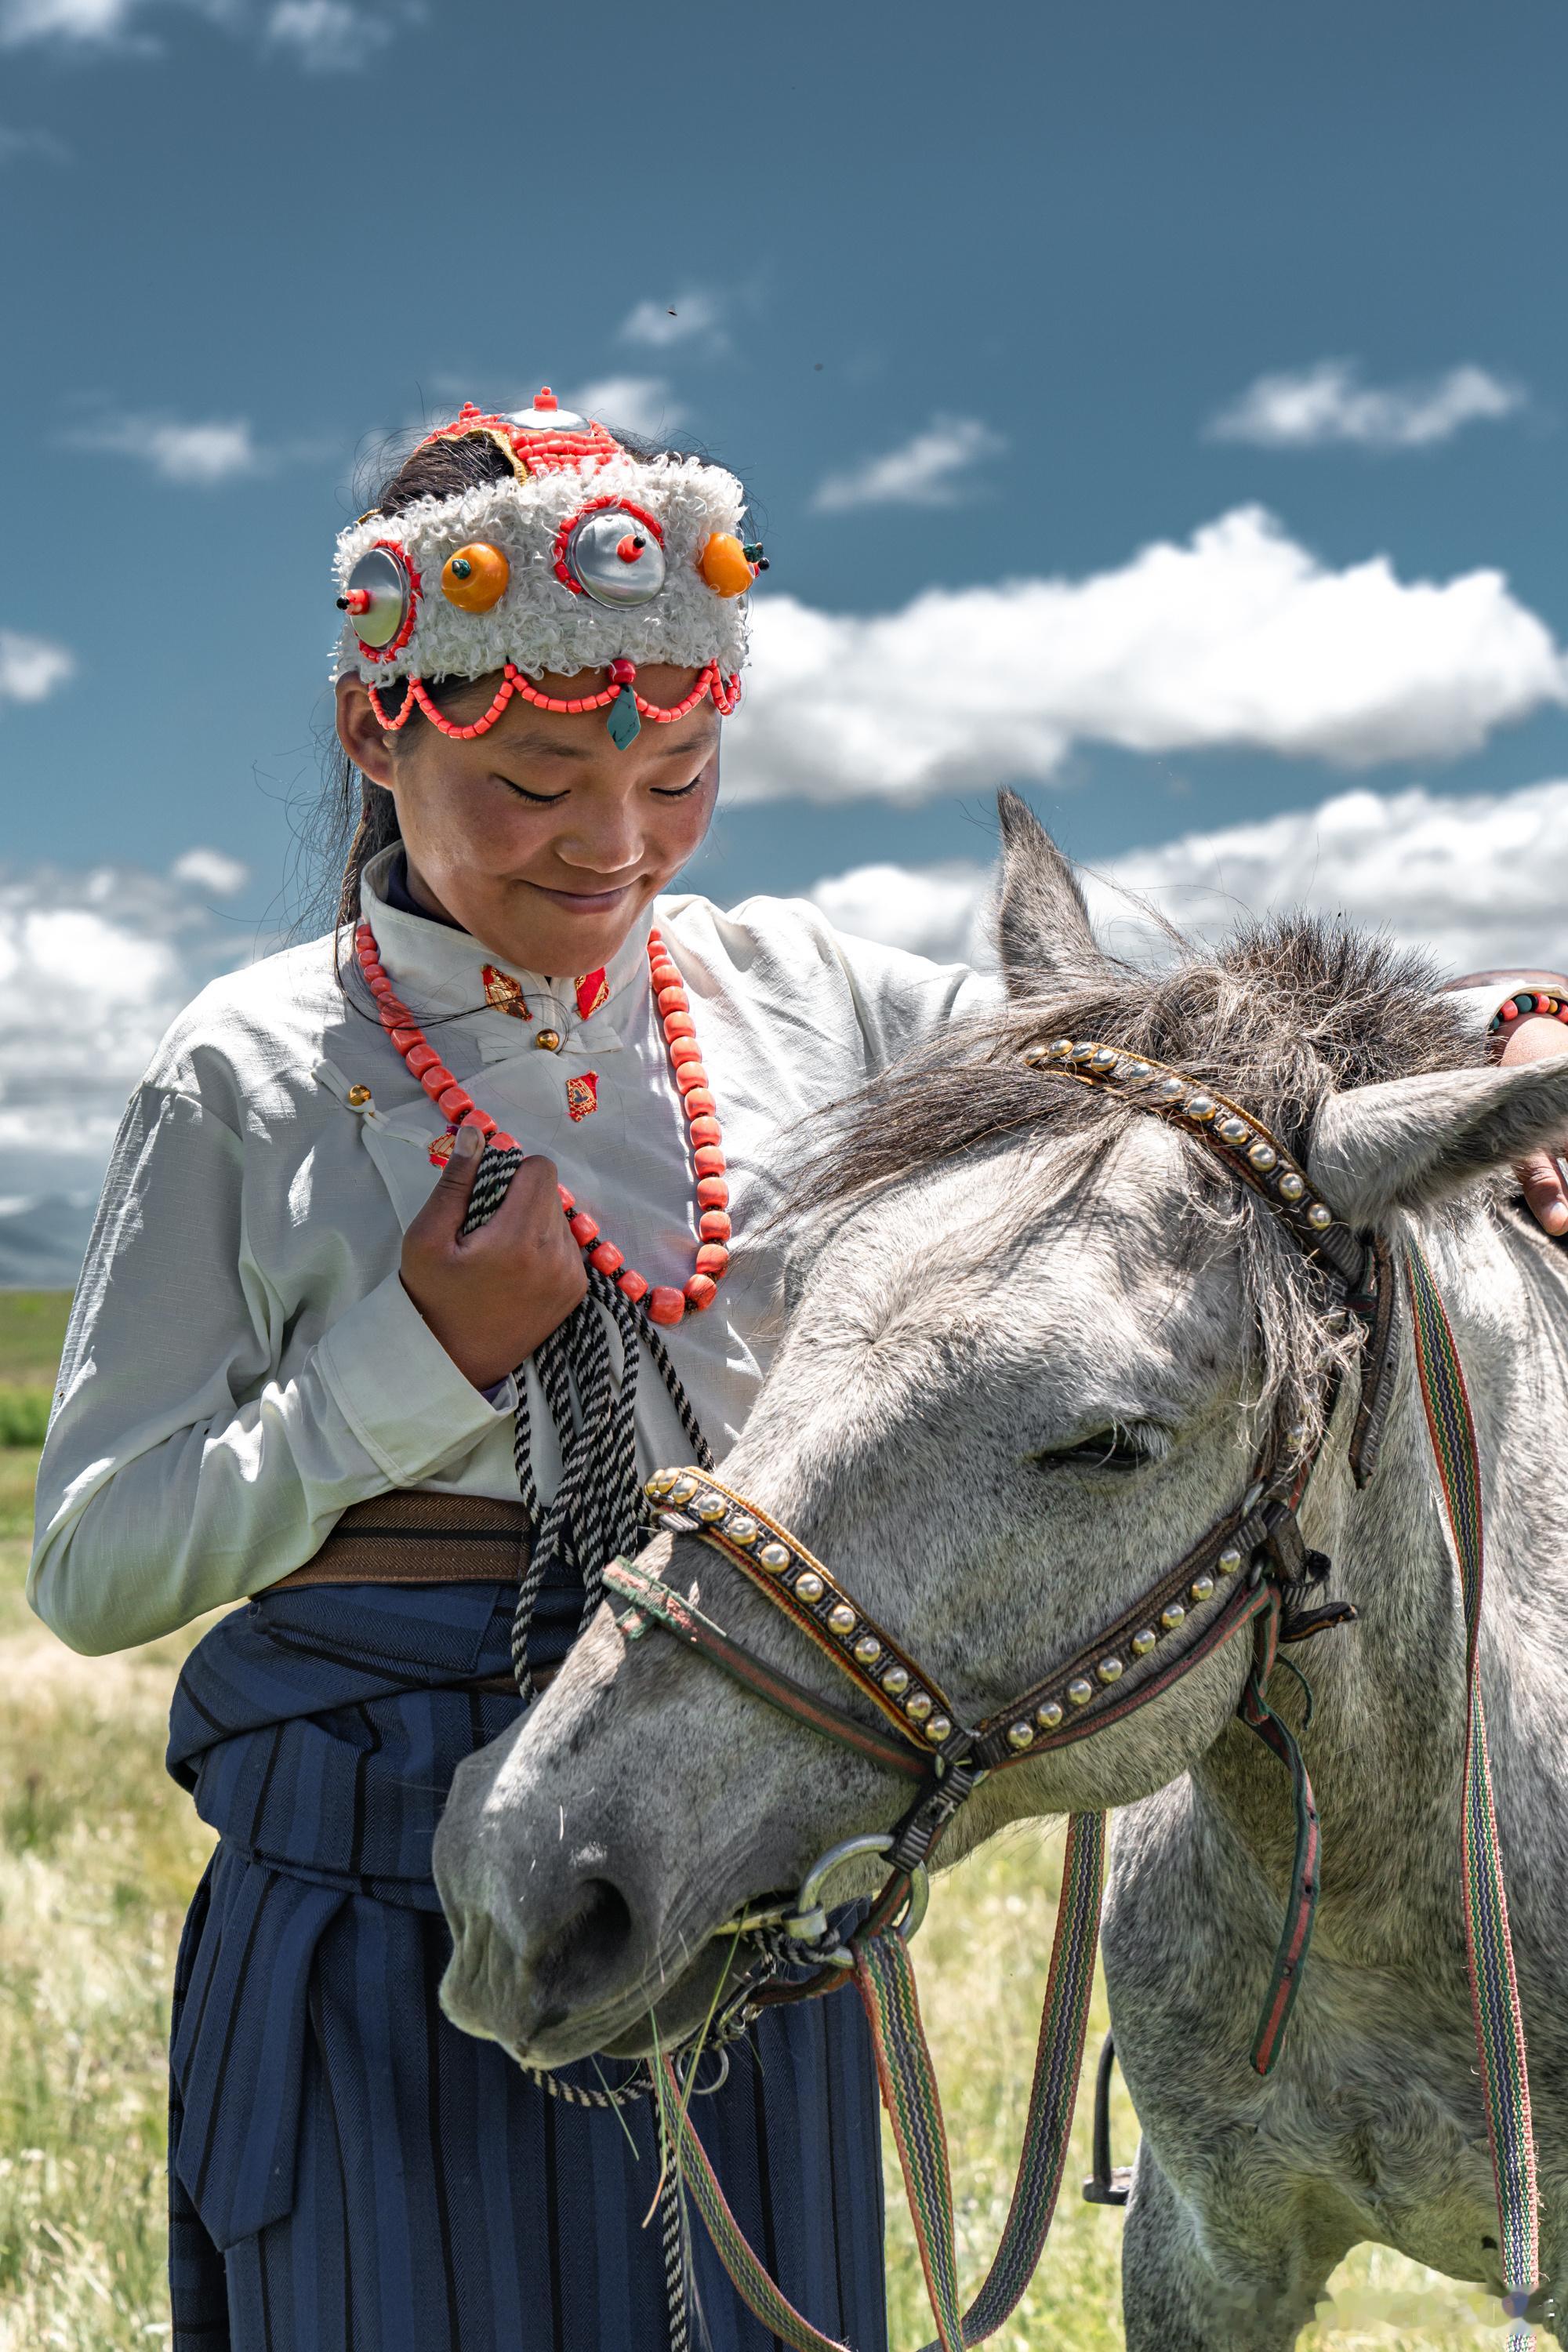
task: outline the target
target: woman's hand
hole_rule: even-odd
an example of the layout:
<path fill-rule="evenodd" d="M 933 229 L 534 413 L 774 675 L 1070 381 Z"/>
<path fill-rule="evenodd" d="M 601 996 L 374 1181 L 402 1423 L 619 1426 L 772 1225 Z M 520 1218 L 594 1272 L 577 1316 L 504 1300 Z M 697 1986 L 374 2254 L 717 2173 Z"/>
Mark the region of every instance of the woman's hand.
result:
<path fill-rule="evenodd" d="M 1517 1163 L 1516 1171 L 1530 1209 L 1546 1232 L 1555 1236 L 1568 1233 L 1568 1186 L 1556 1155 L 1538 1150 Z M 1551 1015 L 1525 1014 L 1501 1033 L 1502 1049 L 1497 1059 L 1507 1066 L 1568 1052 L 1568 1026 Z"/>
<path fill-rule="evenodd" d="M 588 1292 L 586 1268 L 562 1210 L 554 1164 L 542 1156 L 524 1159 L 494 1216 L 475 1232 L 459 1239 L 484 1142 L 477 1127 L 460 1127 L 448 1161 L 429 1198 L 404 1235 L 400 1279 L 426 1322 L 458 1369 L 479 1389 L 489 1389 L 510 1374 L 569 1316 Z"/>

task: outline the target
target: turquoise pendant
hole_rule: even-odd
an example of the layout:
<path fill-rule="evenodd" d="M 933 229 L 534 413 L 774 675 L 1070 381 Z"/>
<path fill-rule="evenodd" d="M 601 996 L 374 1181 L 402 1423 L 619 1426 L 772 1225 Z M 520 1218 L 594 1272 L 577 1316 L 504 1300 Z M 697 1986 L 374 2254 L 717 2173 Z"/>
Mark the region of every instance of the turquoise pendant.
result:
<path fill-rule="evenodd" d="M 606 722 L 607 730 L 616 748 L 626 749 L 640 732 L 641 721 L 634 693 L 629 688 L 624 687 L 608 708 Z"/>

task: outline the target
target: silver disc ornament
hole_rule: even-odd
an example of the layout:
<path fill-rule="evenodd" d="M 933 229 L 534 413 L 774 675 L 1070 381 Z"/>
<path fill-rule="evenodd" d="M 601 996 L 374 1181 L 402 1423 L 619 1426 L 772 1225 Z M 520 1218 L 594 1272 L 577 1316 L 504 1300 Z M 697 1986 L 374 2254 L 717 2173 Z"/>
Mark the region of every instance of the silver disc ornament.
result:
<path fill-rule="evenodd" d="M 413 586 L 406 568 L 389 549 L 371 548 L 354 564 L 339 602 L 363 646 L 376 651 L 391 645 L 399 636 L 410 614 Z"/>
<path fill-rule="evenodd" d="M 564 552 L 565 564 L 583 593 L 598 604 L 616 608 L 636 607 L 651 602 L 666 585 L 667 565 L 663 549 L 648 526 L 625 509 L 603 508 L 584 516 L 571 533 Z"/>

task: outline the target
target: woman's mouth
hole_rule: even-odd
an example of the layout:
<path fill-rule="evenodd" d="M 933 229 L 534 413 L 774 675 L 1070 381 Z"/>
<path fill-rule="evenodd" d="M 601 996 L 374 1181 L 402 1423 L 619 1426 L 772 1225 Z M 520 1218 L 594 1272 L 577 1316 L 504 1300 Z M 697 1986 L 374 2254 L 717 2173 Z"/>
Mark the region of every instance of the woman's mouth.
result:
<path fill-rule="evenodd" d="M 583 892 L 552 887 L 535 881 L 527 881 L 526 885 L 553 904 L 568 911 L 588 915 L 607 913 L 620 906 L 630 893 L 634 884 L 630 881 L 614 887 L 590 892 Z"/>

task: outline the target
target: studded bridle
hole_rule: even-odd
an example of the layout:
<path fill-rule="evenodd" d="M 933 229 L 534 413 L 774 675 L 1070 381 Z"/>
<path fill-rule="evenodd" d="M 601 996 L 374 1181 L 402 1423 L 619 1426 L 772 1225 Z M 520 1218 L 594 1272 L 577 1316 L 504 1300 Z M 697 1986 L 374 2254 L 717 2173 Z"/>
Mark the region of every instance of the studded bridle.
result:
<path fill-rule="evenodd" d="M 1318 1451 L 1300 1428 L 1274 1425 L 1245 1496 L 1111 1622 L 998 1711 L 965 1724 L 941 1685 L 781 1522 L 710 1474 L 692 1468 L 661 1470 L 646 1487 L 670 1533 L 695 1536 L 727 1560 L 805 1636 L 877 1714 L 881 1729 L 768 1664 L 660 1580 L 624 1560 L 606 1570 L 605 1583 L 634 1606 L 621 1625 L 634 1639 L 657 1622 L 797 1720 L 922 1785 L 884 1846 L 889 1875 L 871 1916 L 875 1923 L 897 1917 L 950 1822 L 986 1774 L 1089 1737 L 1154 1700 L 1248 1624 L 1254 1625 L 1254 1663 L 1237 1711 L 1292 1770 L 1300 1829 L 1287 1921 L 1253 2059 L 1262 2072 L 1272 2064 L 1298 1984 L 1315 1906 L 1317 1831 L 1310 1788 L 1293 1738 L 1262 1696 L 1280 1641 L 1300 1641 L 1353 1618 L 1350 1603 L 1311 1604 L 1329 1563 L 1305 1547 L 1297 1515 Z M 1325 1279 L 1325 1310 L 1364 1332 L 1361 1389 L 1350 1453 L 1358 1484 L 1371 1476 L 1395 1370 L 1394 1292 L 1385 1249 L 1341 1224 L 1292 1157 L 1263 1123 L 1209 1088 L 1147 1057 L 1100 1043 L 1061 1038 L 1025 1053 L 1030 1066 L 1110 1095 L 1192 1135 L 1262 1199 Z M 752 1911 L 737 1927 L 795 1924 L 801 1956 L 844 1967 L 849 1957 L 835 1937 L 802 1932 L 822 1916 L 816 1904 Z M 832 1971 L 805 1987 L 749 1986 L 749 2000 L 795 1998 L 836 1981 Z M 1323 1399 L 1322 1430 L 1333 1406 Z"/>

